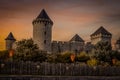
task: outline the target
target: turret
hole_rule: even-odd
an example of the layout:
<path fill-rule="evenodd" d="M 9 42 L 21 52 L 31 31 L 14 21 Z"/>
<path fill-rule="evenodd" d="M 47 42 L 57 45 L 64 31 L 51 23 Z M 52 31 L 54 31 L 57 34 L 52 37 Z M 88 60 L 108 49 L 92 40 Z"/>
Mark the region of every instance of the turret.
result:
<path fill-rule="evenodd" d="M 72 37 L 73 38 L 69 41 L 70 43 L 70 51 L 77 53 L 81 53 L 79 52 L 83 51 L 84 47 L 84 41 L 77 33 L 76 35 Z"/>
<path fill-rule="evenodd" d="M 110 43 L 111 43 L 112 34 L 106 30 L 102 25 L 99 29 L 94 32 L 91 36 L 91 41 L 93 45 L 94 45 L 100 41 L 105 41 L 106 43 L 106 41 Z"/>
<path fill-rule="evenodd" d="M 53 23 L 51 19 L 49 17 L 44 9 L 43 9 L 36 19 L 34 20 L 33 21 L 33 39 L 35 44 L 37 44 L 40 50 L 45 50 L 43 51 L 51 52 L 51 47 L 52 33 L 52 27 Z"/>
<path fill-rule="evenodd" d="M 11 31 L 5 40 L 6 40 L 6 50 L 8 50 L 12 49 L 13 45 L 16 40 L 13 35 Z"/>

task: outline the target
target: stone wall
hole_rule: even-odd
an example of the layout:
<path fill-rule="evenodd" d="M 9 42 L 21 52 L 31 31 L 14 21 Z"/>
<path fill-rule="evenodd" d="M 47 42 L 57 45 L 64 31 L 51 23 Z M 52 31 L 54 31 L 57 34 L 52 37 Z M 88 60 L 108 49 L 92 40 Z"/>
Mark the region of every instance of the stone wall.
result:
<path fill-rule="evenodd" d="M 52 44 L 52 53 L 59 53 L 69 51 L 78 53 L 82 51 L 83 51 L 84 47 L 84 42 L 72 42 L 58 41 L 53 41 Z"/>
<path fill-rule="evenodd" d="M 13 44 L 15 43 L 15 40 L 6 40 L 6 50 L 9 50 L 13 48 Z"/>
<path fill-rule="evenodd" d="M 110 35 L 96 34 L 98 35 L 91 36 L 91 43 L 94 45 L 100 41 L 107 41 L 111 43 L 111 40 L 112 36 Z"/>

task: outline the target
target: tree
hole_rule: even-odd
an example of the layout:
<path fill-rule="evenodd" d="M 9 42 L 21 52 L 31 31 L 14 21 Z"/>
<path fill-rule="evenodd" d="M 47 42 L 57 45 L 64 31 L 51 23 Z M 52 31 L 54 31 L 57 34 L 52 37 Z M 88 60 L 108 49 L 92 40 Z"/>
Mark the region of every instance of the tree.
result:
<path fill-rule="evenodd" d="M 9 51 L 7 50 L 2 50 L 4 51 L 0 51 L 0 61 L 7 61 L 9 57 Z"/>
<path fill-rule="evenodd" d="M 37 62 L 37 61 L 41 62 L 45 62 L 47 59 L 47 55 L 46 51 L 42 51 L 38 50 L 40 51 L 34 53 L 33 55 L 32 53 L 31 61 Z"/>
<path fill-rule="evenodd" d="M 100 61 L 107 62 L 111 62 L 112 58 L 111 51 L 112 53 L 112 48 L 110 43 L 109 42 L 105 42 L 101 41 L 97 43 L 94 48 L 95 57 Z"/>
<path fill-rule="evenodd" d="M 61 56 L 59 56 L 61 59 L 63 63 L 71 63 L 72 62 L 70 56 L 74 53 L 68 52 L 63 52 L 65 53 L 61 54 Z"/>
<path fill-rule="evenodd" d="M 112 55 L 113 60 L 114 58 L 118 60 L 120 60 L 120 52 L 116 51 L 113 50 L 111 55 Z"/>
<path fill-rule="evenodd" d="M 60 54 L 48 54 L 47 57 L 47 62 L 53 63 L 62 62 L 57 60 L 57 59 L 61 59 L 56 56 Z"/>
<path fill-rule="evenodd" d="M 47 57 L 46 58 L 47 53 L 44 51 L 40 51 L 36 43 L 35 45 L 32 39 L 24 39 L 22 40 L 17 42 L 16 45 L 17 46 L 15 50 L 15 54 L 13 58 L 15 59 L 13 60 L 20 61 L 20 60 L 27 61 L 41 61 L 39 62 L 45 61 Z"/>
<path fill-rule="evenodd" d="M 65 53 L 52 54 L 48 56 L 47 60 L 48 62 L 59 63 L 71 63 L 72 62 L 70 57 L 72 53 L 70 52 L 63 52 Z"/>
<path fill-rule="evenodd" d="M 33 53 L 37 51 L 38 49 L 38 47 L 36 43 L 35 45 L 32 39 L 23 39 L 23 40 L 16 42 L 16 47 L 17 45 L 16 49 L 16 53 L 19 54 L 21 54 L 28 55 Z"/>

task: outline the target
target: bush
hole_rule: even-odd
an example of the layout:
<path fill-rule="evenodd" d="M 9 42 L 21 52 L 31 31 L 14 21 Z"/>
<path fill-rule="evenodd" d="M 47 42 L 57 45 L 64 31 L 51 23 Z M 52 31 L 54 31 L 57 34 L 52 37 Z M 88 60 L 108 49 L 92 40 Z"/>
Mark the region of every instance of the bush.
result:
<path fill-rule="evenodd" d="M 59 63 L 71 63 L 72 62 L 70 57 L 72 53 L 70 52 L 63 52 L 65 53 L 52 54 L 48 56 L 47 60 L 48 62 Z"/>
<path fill-rule="evenodd" d="M 116 66 L 120 66 L 120 61 L 118 61 L 113 65 Z"/>
<path fill-rule="evenodd" d="M 4 51 L 0 51 L 0 61 L 7 61 L 9 58 L 9 51 L 7 50 L 2 50 Z"/>
<path fill-rule="evenodd" d="M 90 58 L 86 52 L 82 52 L 78 55 L 77 56 L 76 61 L 81 62 L 87 62 Z"/>
<path fill-rule="evenodd" d="M 24 39 L 22 40 L 17 42 L 16 45 L 17 46 L 15 50 L 15 55 L 13 57 L 14 61 L 22 61 L 20 60 L 27 61 L 32 61 L 37 62 L 37 61 L 41 62 L 46 61 L 47 57 L 47 52 L 39 50 L 38 46 L 35 44 L 34 43 L 32 39 Z"/>
<path fill-rule="evenodd" d="M 98 64 L 98 60 L 93 58 L 93 59 L 88 60 L 87 63 L 89 66 L 97 66 Z"/>

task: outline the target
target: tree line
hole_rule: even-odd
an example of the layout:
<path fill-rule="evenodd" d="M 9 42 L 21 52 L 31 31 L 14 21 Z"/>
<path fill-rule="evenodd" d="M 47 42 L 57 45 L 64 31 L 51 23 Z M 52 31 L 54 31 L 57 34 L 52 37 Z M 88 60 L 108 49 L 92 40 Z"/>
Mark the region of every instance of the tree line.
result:
<path fill-rule="evenodd" d="M 11 52 L 7 50 L 1 51 L 0 52 L 0 62 L 13 61 L 17 62 L 21 61 L 25 61 L 40 62 L 58 63 L 73 63 L 78 62 L 82 63 L 87 64 L 90 66 L 103 65 L 107 65 L 120 66 L 120 53 L 116 51 L 112 50 L 111 44 L 108 42 L 99 42 L 96 44 L 91 52 L 87 53 L 84 51 L 81 52 L 77 54 L 74 53 L 69 51 L 61 53 L 51 54 L 53 53 L 49 54 L 45 51 L 39 50 L 38 46 L 37 45 L 36 43 L 35 45 L 32 39 L 23 39 L 23 40 L 16 42 L 16 46 L 15 50 Z"/>

